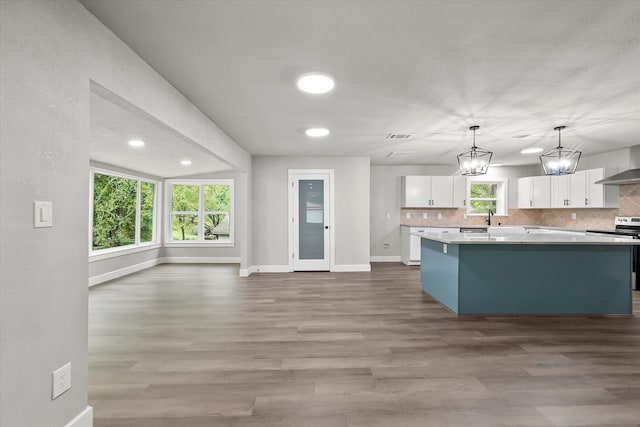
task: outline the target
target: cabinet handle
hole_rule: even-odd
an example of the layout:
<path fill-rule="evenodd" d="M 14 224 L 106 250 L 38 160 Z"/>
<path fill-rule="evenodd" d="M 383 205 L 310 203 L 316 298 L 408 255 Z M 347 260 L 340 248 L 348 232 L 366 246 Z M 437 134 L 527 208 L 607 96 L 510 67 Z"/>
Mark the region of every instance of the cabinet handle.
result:
<path fill-rule="evenodd" d="M 463 202 L 463 206 L 466 206 L 466 199 L 464 199 Z"/>
<path fill-rule="evenodd" d="M 589 199 L 585 198 L 585 205 L 586 205 L 590 204 L 588 202 L 588 200 Z"/>
<path fill-rule="evenodd" d="M 530 207 L 534 206 L 533 205 L 532 200 L 530 200 Z"/>

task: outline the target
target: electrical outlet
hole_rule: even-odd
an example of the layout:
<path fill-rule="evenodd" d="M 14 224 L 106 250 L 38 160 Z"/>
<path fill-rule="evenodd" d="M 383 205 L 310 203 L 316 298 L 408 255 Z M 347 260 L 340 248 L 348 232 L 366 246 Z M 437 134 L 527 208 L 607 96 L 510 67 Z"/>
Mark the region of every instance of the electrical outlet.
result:
<path fill-rule="evenodd" d="M 437 219 L 442 219 L 442 213 L 438 212 L 437 215 Z"/>
<path fill-rule="evenodd" d="M 578 219 L 577 218 L 577 214 L 576 213 L 572 213 L 571 215 L 571 219 L 574 220 Z"/>
<path fill-rule="evenodd" d="M 429 218 L 429 214 L 426 212 L 424 212 L 423 215 L 423 219 L 427 219 Z"/>
<path fill-rule="evenodd" d="M 443 253 L 446 254 L 448 253 L 448 248 L 447 244 L 443 244 Z"/>
<path fill-rule="evenodd" d="M 389 245 L 388 243 L 384 243 L 383 245 L 384 249 L 389 249 Z"/>
<path fill-rule="evenodd" d="M 52 401 L 58 397 L 65 392 L 71 388 L 71 367 L 70 363 L 66 364 L 57 370 L 53 372 L 52 377 Z"/>
<path fill-rule="evenodd" d="M 406 215 L 406 219 L 410 219 L 411 217 L 411 213 L 407 212 Z"/>

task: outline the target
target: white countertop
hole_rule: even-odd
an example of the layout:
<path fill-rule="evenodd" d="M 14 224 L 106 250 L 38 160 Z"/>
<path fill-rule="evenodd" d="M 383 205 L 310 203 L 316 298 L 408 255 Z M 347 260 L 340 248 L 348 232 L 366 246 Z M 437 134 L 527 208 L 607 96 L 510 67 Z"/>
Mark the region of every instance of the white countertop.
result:
<path fill-rule="evenodd" d="M 544 233 L 516 233 L 510 234 L 488 233 L 410 233 L 422 238 L 449 244 L 542 244 L 567 245 L 640 245 L 640 239 L 631 239 L 601 236 L 583 235 L 574 235 L 550 232 Z"/>

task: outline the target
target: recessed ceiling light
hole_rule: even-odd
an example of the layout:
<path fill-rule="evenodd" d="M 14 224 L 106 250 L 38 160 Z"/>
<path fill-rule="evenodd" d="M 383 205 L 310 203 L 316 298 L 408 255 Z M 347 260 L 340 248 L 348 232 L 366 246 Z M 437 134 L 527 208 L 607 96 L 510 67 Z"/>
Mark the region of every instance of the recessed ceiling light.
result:
<path fill-rule="evenodd" d="M 317 72 L 309 72 L 301 75 L 296 82 L 299 89 L 305 92 L 313 94 L 322 94 L 331 91 L 334 87 L 335 83 L 333 77 L 327 73 Z"/>
<path fill-rule="evenodd" d="M 521 154 L 531 154 L 538 153 L 543 151 L 543 148 L 533 147 L 534 148 L 529 148 L 521 150 Z"/>
<path fill-rule="evenodd" d="M 329 129 L 325 128 L 309 128 L 305 130 L 305 134 L 308 136 L 313 137 L 323 137 L 329 135 L 330 133 Z"/>
<path fill-rule="evenodd" d="M 141 147 L 145 145 L 145 141 L 135 139 L 133 140 L 128 141 L 128 144 L 133 147 Z"/>
<path fill-rule="evenodd" d="M 192 161 L 187 159 L 180 161 L 181 164 L 186 166 L 187 165 L 191 165 L 192 163 Z"/>

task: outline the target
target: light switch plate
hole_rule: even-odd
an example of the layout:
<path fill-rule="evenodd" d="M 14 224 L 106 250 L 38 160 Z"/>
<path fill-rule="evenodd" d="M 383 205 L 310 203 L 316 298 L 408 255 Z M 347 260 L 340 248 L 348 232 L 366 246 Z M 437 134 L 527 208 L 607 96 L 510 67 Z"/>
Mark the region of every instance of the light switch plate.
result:
<path fill-rule="evenodd" d="M 406 214 L 406 219 L 410 219 L 411 217 L 411 215 L 408 211 Z"/>
<path fill-rule="evenodd" d="M 577 214 L 576 213 L 572 213 L 571 215 L 571 219 L 574 220 L 578 219 L 577 218 Z"/>
<path fill-rule="evenodd" d="M 442 219 L 442 213 L 438 212 L 437 215 L 437 219 Z"/>
<path fill-rule="evenodd" d="M 429 214 L 426 212 L 424 213 L 423 214 L 423 219 L 427 219 L 429 218 Z"/>
<path fill-rule="evenodd" d="M 34 228 L 53 227 L 53 222 L 52 201 L 34 201 L 34 213 L 33 211 Z"/>

